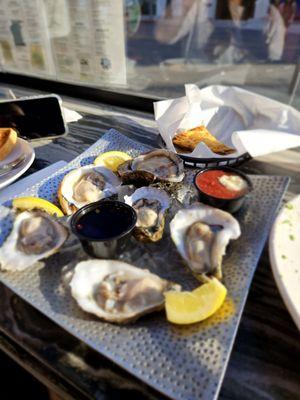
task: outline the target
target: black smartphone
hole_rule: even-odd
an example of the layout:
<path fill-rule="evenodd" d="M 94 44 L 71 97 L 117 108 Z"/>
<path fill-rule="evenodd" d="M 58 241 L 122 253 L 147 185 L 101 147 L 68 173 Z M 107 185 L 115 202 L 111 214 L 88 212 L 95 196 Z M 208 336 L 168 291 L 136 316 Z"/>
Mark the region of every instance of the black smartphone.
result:
<path fill-rule="evenodd" d="M 8 127 L 13 128 L 17 131 L 19 136 L 28 140 L 35 140 L 45 138 L 53 138 L 62 136 L 67 134 L 67 127 L 65 122 L 61 105 L 61 101 L 60 97 L 54 94 L 49 95 L 29 97 L 29 98 L 12 99 L 0 101 L 0 127 Z"/>

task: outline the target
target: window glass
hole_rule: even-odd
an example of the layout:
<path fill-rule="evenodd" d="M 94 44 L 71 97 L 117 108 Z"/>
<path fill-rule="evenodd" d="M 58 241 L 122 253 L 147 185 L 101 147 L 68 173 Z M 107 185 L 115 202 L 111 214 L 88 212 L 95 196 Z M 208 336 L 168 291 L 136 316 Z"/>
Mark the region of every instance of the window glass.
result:
<path fill-rule="evenodd" d="M 291 0 L 102 0 L 0 0 L 0 47 L 1 65 L 4 70 L 93 86 L 118 91 L 125 91 L 157 97 L 172 97 L 182 95 L 185 83 L 196 83 L 201 87 L 211 84 L 237 85 L 280 100 L 297 104 L 299 64 L 300 1 Z"/>

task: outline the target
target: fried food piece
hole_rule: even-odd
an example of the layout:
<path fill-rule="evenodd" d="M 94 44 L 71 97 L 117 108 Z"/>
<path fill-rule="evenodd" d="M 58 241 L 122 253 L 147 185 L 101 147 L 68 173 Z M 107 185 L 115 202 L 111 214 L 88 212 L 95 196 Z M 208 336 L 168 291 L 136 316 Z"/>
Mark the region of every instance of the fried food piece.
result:
<path fill-rule="evenodd" d="M 204 125 L 185 131 L 181 132 L 177 134 L 173 137 L 173 144 L 181 149 L 186 150 L 192 152 L 199 143 L 202 142 L 206 144 L 213 152 L 221 155 L 225 155 L 233 153 L 237 150 L 231 148 L 219 141 L 208 131 Z"/>
<path fill-rule="evenodd" d="M 0 128 L 0 161 L 4 160 L 11 152 L 15 146 L 17 141 L 17 134 L 15 130 L 10 128 Z"/>

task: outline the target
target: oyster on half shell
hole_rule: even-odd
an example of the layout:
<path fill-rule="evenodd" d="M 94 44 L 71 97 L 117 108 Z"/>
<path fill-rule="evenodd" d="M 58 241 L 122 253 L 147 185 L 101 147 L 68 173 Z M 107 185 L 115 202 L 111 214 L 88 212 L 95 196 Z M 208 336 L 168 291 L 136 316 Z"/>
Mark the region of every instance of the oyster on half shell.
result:
<path fill-rule="evenodd" d="M 238 221 L 230 214 L 224 211 L 199 203 L 194 203 L 189 207 L 178 211 L 170 223 L 170 230 L 172 239 L 178 251 L 192 271 L 199 276 L 200 280 L 205 280 L 207 276 L 213 275 L 220 279 L 222 276 L 222 260 L 228 244 L 230 240 L 237 239 L 240 235 L 240 227 Z"/>
<path fill-rule="evenodd" d="M 158 149 L 141 155 L 132 160 L 127 161 L 119 166 L 118 173 L 124 183 L 141 182 L 149 184 L 156 181 L 169 182 L 181 182 L 184 177 L 184 171 L 183 162 L 181 158 L 173 152 L 163 149 Z"/>
<path fill-rule="evenodd" d="M 70 215 L 85 205 L 113 195 L 117 193 L 118 187 L 121 183 L 118 177 L 110 170 L 101 166 L 88 165 L 80 168 L 75 169 L 66 174 L 62 181 L 58 190 L 58 197 L 61 207 L 65 214 Z"/>
<path fill-rule="evenodd" d="M 154 242 L 158 241 L 162 238 L 165 224 L 165 215 L 170 205 L 170 200 L 168 195 L 164 190 L 150 187 L 141 187 L 134 192 L 131 196 L 124 196 L 125 202 L 134 208 L 137 214 L 137 221 L 136 226 L 134 229 L 135 238 L 141 241 L 148 242 L 146 241 Z"/>
<path fill-rule="evenodd" d="M 40 260 L 48 257 L 57 251 L 64 243 L 68 236 L 68 232 L 66 228 L 57 221 L 53 219 L 47 214 L 40 211 L 24 211 L 16 216 L 14 221 L 12 230 L 0 249 L 0 270 L 20 271 L 25 269 Z"/>
<path fill-rule="evenodd" d="M 164 297 L 164 292 L 168 290 L 180 290 L 180 286 L 167 281 L 148 271 L 133 266 L 124 262 L 113 260 L 87 260 L 77 264 L 74 274 L 70 283 L 72 295 L 77 302 L 80 308 L 89 313 L 91 313 L 106 321 L 123 324 L 134 321 L 142 315 L 163 309 L 165 300 Z"/>

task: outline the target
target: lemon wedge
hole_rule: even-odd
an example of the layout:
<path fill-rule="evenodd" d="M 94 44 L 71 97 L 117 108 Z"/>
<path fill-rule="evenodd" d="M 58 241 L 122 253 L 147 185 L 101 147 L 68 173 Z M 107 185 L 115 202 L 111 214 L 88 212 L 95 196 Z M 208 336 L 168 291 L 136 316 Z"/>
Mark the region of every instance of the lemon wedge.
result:
<path fill-rule="evenodd" d="M 94 164 L 98 166 L 103 166 L 107 168 L 108 168 L 114 172 L 116 172 L 119 166 L 120 165 L 126 161 L 133 159 L 127 153 L 120 151 L 109 151 L 99 155 L 94 161 Z"/>
<path fill-rule="evenodd" d="M 220 308 L 224 301 L 227 293 L 227 290 L 223 284 L 216 278 L 212 278 L 211 280 L 198 288 L 190 292 L 186 291 L 180 292 L 170 291 L 165 293 L 165 298 L 166 302 L 165 304 L 167 317 L 168 321 L 177 324 L 190 324 L 198 322 L 208 318 L 216 312 Z"/>
<path fill-rule="evenodd" d="M 36 197 L 19 197 L 21 198 L 17 198 L 12 201 L 13 208 L 23 211 L 28 210 L 38 209 L 42 210 L 51 215 L 56 215 L 57 217 L 61 217 L 64 215 L 63 213 L 57 206 L 50 202 L 44 199 Z"/>

